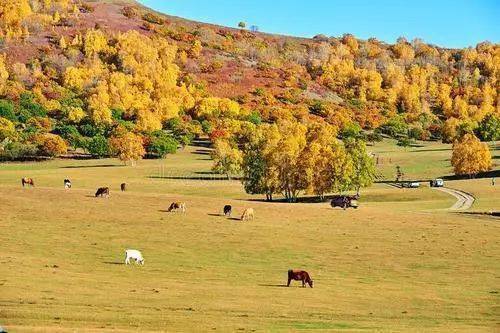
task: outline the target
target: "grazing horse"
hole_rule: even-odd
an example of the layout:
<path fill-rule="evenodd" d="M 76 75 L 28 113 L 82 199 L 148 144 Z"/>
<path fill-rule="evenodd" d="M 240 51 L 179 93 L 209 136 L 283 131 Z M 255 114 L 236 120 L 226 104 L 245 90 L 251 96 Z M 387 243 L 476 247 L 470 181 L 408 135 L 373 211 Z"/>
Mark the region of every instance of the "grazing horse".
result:
<path fill-rule="evenodd" d="M 313 281 L 310 277 L 308 273 L 308 272 L 301 270 L 294 270 L 290 269 L 289 271 L 288 269 L 288 279 L 287 286 L 288 288 L 292 280 L 301 281 L 302 281 L 302 287 L 306 287 L 306 282 L 312 289 L 313 287 Z"/>
<path fill-rule="evenodd" d="M 111 194 L 110 193 L 109 187 L 101 187 L 100 189 L 99 187 L 95 194 L 95 197 L 99 197 L 97 196 L 103 197 L 103 196 L 107 197 Z"/>
<path fill-rule="evenodd" d="M 126 183 L 122 183 L 120 186 L 122 192 L 125 191 L 126 191 Z"/>
<path fill-rule="evenodd" d="M 72 186 L 71 181 L 68 179 L 64 179 L 64 188 L 66 189 L 70 189 Z"/>
<path fill-rule="evenodd" d="M 231 216 L 232 208 L 232 206 L 230 205 L 225 205 L 223 209 L 223 215 L 227 216 Z"/>
<path fill-rule="evenodd" d="M 33 187 L 35 186 L 34 181 L 32 178 L 22 178 L 22 186 L 25 187 L 25 185 L 29 185 Z"/>
<path fill-rule="evenodd" d="M 254 212 L 253 208 L 246 208 L 241 217 L 241 220 L 244 221 L 249 220 L 253 220 L 254 218 Z"/>
<path fill-rule="evenodd" d="M 174 202 L 173 201 L 167 210 L 167 212 L 176 211 L 180 210 L 180 211 L 184 213 L 186 210 L 186 204 L 183 202 Z"/>

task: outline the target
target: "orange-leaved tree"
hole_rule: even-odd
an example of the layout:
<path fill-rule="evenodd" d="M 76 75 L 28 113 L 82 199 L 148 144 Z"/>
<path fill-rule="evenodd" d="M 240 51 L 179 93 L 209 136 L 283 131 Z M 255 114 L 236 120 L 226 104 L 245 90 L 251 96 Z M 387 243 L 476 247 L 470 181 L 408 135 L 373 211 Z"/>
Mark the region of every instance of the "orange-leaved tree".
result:
<path fill-rule="evenodd" d="M 120 130 L 113 134 L 109 140 L 109 144 L 112 151 L 119 159 L 125 163 L 129 161 L 131 162 L 132 166 L 134 166 L 136 161 L 142 158 L 146 153 L 143 145 L 143 141 L 141 136 L 125 130 Z"/>
<path fill-rule="evenodd" d="M 453 145 L 453 150 L 451 162 L 453 166 L 455 174 L 460 175 L 467 175 L 471 177 L 480 172 L 484 172 L 490 170 L 492 166 L 492 156 L 486 143 L 482 143 L 479 139 L 472 134 L 465 134 L 462 138 L 456 141 Z"/>

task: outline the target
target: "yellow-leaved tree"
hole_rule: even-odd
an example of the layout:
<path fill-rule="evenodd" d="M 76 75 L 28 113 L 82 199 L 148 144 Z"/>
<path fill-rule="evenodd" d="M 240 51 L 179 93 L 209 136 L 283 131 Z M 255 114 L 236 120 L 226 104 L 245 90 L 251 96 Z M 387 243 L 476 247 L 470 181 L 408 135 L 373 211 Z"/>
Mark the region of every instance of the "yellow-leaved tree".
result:
<path fill-rule="evenodd" d="M 242 152 L 238 148 L 235 144 L 231 144 L 228 140 L 224 139 L 215 140 L 214 149 L 211 155 L 214 161 L 212 169 L 215 172 L 226 174 L 228 181 L 231 177 L 231 175 L 237 173 L 241 169 L 241 165 L 243 158 Z"/>
<path fill-rule="evenodd" d="M 1 32 L 8 37 L 20 37 L 23 33 L 23 29 L 22 25 L 25 20 L 33 13 L 28 0 L 0 0 L 0 24 Z"/>
<path fill-rule="evenodd" d="M 471 177 L 481 172 L 485 172 L 491 169 L 492 165 L 492 159 L 490 151 L 486 143 L 482 143 L 479 139 L 472 134 L 465 134 L 462 138 L 456 141 L 453 145 L 453 150 L 451 162 L 456 175 L 467 175 Z"/>

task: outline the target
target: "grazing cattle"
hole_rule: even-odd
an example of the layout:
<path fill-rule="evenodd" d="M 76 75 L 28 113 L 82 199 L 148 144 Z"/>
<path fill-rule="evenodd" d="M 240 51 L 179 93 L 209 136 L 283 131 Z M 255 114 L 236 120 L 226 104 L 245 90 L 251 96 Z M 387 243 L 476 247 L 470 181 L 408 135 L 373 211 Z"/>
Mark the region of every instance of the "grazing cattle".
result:
<path fill-rule="evenodd" d="M 356 209 L 358 206 L 356 201 L 359 199 L 359 195 L 350 196 L 344 195 L 336 195 L 338 196 L 334 196 L 330 203 L 333 208 L 338 207 L 340 207 L 344 209 L 351 207 Z"/>
<path fill-rule="evenodd" d="M 33 187 L 35 186 L 34 181 L 32 178 L 22 178 L 22 186 L 25 187 L 25 185 L 29 185 Z"/>
<path fill-rule="evenodd" d="M 101 187 L 100 189 L 99 187 L 95 194 L 95 197 L 99 197 L 97 196 L 103 197 L 107 197 L 111 194 L 110 193 L 109 187 Z"/>
<path fill-rule="evenodd" d="M 292 280 L 301 281 L 302 281 L 302 287 L 306 287 L 306 282 L 312 289 L 313 287 L 313 281 L 310 277 L 309 273 L 305 271 L 301 270 L 294 270 L 290 269 L 289 271 L 288 269 L 288 279 L 287 286 L 288 288 Z"/>
<path fill-rule="evenodd" d="M 122 192 L 125 191 L 126 191 L 126 183 L 122 183 L 120 186 Z"/>
<path fill-rule="evenodd" d="M 179 211 L 179 210 L 184 213 L 186 210 L 186 204 L 183 202 L 172 202 L 167 211 L 169 212 L 174 211 Z"/>
<path fill-rule="evenodd" d="M 253 208 L 247 208 L 243 213 L 241 217 L 242 222 L 243 221 L 252 220 L 254 219 L 254 212 Z"/>
<path fill-rule="evenodd" d="M 64 179 L 64 188 L 66 189 L 70 189 L 72 186 L 71 181 L 68 179 Z"/>
<path fill-rule="evenodd" d="M 232 208 L 232 206 L 230 205 L 225 205 L 223 209 L 223 215 L 227 216 L 231 216 Z"/>
<path fill-rule="evenodd" d="M 125 252 L 125 263 L 126 265 L 130 264 L 130 259 L 134 259 L 136 263 L 141 263 L 139 264 L 144 265 L 144 259 L 141 252 L 137 250 L 131 249 L 127 249 Z"/>

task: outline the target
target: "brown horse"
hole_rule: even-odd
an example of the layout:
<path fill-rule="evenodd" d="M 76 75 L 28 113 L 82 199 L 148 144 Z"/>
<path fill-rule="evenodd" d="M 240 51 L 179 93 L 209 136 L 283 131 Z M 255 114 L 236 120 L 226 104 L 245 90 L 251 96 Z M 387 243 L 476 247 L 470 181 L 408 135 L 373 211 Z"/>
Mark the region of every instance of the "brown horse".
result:
<path fill-rule="evenodd" d="M 22 178 L 22 186 L 25 187 L 25 185 L 29 185 L 33 187 L 35 186 L 34 181 L 32 178 Z"/>
<path fill-rule="evenodd" d="M 306 282 L 312 289 L 313 287 L 313 281 L 310 277 L 308 273 L 308 272 L 301 270 L 294 270 L 290 269 L 289 271 L 288 269 L 288 279 L 287 286 L 288 288 L 292 280 L 301 281 L 302 281 L 302 287 L 306 287 Z"/>
<path fill-rule="evenodd" d="M 120 186 L 122 192 L 125 191 L 126 191 L 126 183 L 122 183 Z"/>
<path fill-rule="evenodd" d="M 103 197 L 103 196 L 107 197 L 111 194 L 110 193 L 109 187 L 101 187 L 100 189 L 99 187 L 95 194 L 95 197 L 99 197 L 97 196 Z"/>
<path fill-rule="evenodd" d="M 186 204 L 183 202 L 173 202 L 169 207 L 167 210 L 167 212 L 176 211 L 180 210 L 184 213 L 186 210 Z"/>

